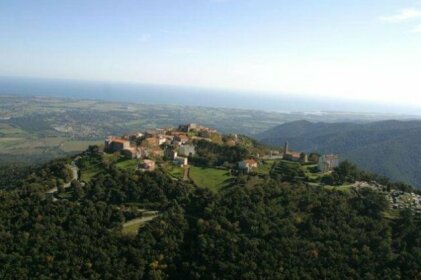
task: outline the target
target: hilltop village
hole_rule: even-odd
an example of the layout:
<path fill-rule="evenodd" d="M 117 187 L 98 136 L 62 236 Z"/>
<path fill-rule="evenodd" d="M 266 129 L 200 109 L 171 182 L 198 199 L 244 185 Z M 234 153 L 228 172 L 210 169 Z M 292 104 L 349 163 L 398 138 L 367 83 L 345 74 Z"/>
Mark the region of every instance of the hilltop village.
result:
<path fill-rule="evenodd" d="M 321 155 L 313 153 L 309 155 L 303 152 L 297 152 L 290 150 L 288 143 L 285 143 L 284 149 L 281 151 L 261 147 L 259 148 L 254 147 L 245 141 L 245 137 L 240 137 L 236 134 L 225 136 L 219 134 L 217 130 L 192 123 L 190 124 L 181 125 L 177 128 L 160 128 L 152 129 L 141 132 L 129 133 L 121 137 L 115 136 L 108 136 L 105 141 L 104 152 L 109 153 L 118 153 L 127 158 L 140 160 L 137 169 L 145 171 L 153 171 L 156 167 L 156 162 L 166 161 L 180 167 L 189 167 L 189 159 L 193 159 L 196 155 L 196 149 L 202 147 L 205 142 L 212 143 L 229 147 L 242 147 L 248 149 L 249 153 L 248 157 L 242 158 L 237 162 L 227 162 L 221 163 L 226 167 L 234 168 L 247 173 L 257 170 L 259 166 L 268 160 L 282 160 L 306 164 L 317 164 L 318 170 L 323 173 L 329 172 L 339 165 L 339 155 Z"/>
<path fill-rule="evenodd" d="M 105 141 L 104 152 L 111 153 L 119 152 L 127 158 L 143 160 L 138 168 L 147 171 L 153 171 L 155 168 L 155 160 L 160 159 L 171 161 L 176 165 L 181 166 L 188 166 L 188 156 L 195 156 L 195 147 L 194 143 L 198 141 L 207 141 L 212 142 L 216 137 L 219 141 L 220 136 L 216 130 L 205 127 L 195 124 L 189 124 L 185 125 L 180 125 L 178 129 L 172 128 L 159 128 L 147 130 L 143 132 L 139 132 L 127 134 L 122 137 L 108 136 Z"/>
<path fill-rule="evenodd" d="M 229 135 L 222 135 L 217 130 L 193 123 L 167 128 L 157 128 L 139 132 L 128 133 L 122 136 L 107 136 L 102 154 L 108 159 L 112 158 L 120 167 L 149 172 L 159 169 L 165 172 L 174 179 L 192 182 L 196 185 L 218 191 L 244 175 L 248 175 L 247 184 L 257 184 L 267 176 L 283 181 L 305 183 L 310 186 L 321 186 L 330 187 L 334 186 L 338 190 L 347 191 L 364 187 L 375 189 L 385 194 L 391 202 L 392 208 L 397 209 L 404 208 L 409 206 L 421 213 L 421 196 L 394 190 L 386 190 L 385 186 L 376 182 L 371 183 L 355 180 L 352 184 L 334 177 L 333 171 L 341 165 L 339 155 L 331 154 L 306 153 L 292 150 L 287 142 L 282 149 L 273 149 L 260 144 L 245 136 L 233 134 Z"/>

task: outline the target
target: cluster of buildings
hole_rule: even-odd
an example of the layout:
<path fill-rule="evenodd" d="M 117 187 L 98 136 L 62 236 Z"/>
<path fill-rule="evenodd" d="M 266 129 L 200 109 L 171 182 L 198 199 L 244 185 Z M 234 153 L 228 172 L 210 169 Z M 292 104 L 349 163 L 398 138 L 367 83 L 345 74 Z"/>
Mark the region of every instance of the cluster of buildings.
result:
<path fill-rule="evenodd" d="M 166 128 L 150 129 L 143 132 L 139 132 L 128 134 L 122 137 L 110 136 L 106 138 L 105 143 L 104 151 L 109 153 L 120 152 L 122 155 L 132 159 L 138 159 L 143 160 L 139 165 L 139 169 L 147 171 L 155 170 L 155 160 L 162 159 L 169 161 L 178 166 L 188 166 L 188 158 L 196 154 L 195 140 L 202 140 L 211 141 L 212 135 L 218 133 L 216 130 L 192 123 L 190 124 L 181 125 L 177 128 Z M 339 165 L 339 159 L 338 155 L 324 155 L 318 156 L 312 155 L 310 159 L 308 154 L 301 152 L 297 152 L 290 150 L 287 142 L 286 142 L 282 153 L 271 151 L 269 158 L 274 158 L 303 163 L 314 162 L 318 162 L 318 167 L 321 172 L 329 172 Z M 257 168 L 259 164 L 258 160 L 254 159 L 247 159 L 238 163 L 238 168 L 247 172 Z M 226 145 L 236 145 L 238 139 L 236 135 L 227 139 Z M 265 155 L 262 159 L 268 158 Z"/>
<path fill-rule="evenodd" d="M 133 159 L 143 159 L 138 169 L 147 170 L 155 170 L 155 162 L 153 159 L 163 158 L 170 161 L 179 166 L 184 166 L 188 165 L 188 157 L 196 155 L 194 140 L 204 140 L 211 141 L 210 138 L 213 133 L 217 133 L 217 131 L 197 124 L 187 124 L 181 125 L 177 129 L 173 128 L 163 129 L 151 129 L 144 132 L 139 132 L 126 135 L 122 137 L 108 136 L 105 141 L 104 151 L 110 153 L 118 152 L 127 157 Z"/>
<path fill-rule="evenodd" d="M 309 155 L 303 152 L 298 152 L 290 150 L 288 143 L 289 142 L 285 142 L 284 148 L 282 154 L 277 151 L 270 151 L 270 155 L 263 156 L 261 159 L 281 159 L 294 162 L 298 162 L 303 164 L 311 162 L 312 163 L 317 163 L 319 171 L 323 173 L 330 172 L 335 168 L 339 166 L 340 161 L 339 156 L 334 154 L 320 155 L 313 154 L 310 160 Z M 248 172 L 258 167 L 259 163 L 256 159 L 247 159 L 249 160 L 244 160 L 238 163 L 238 169 Z"/>
<path fill-rule="evenodd" d="M 313 162 L 317 162 L 319 171 L 324 173 L 332 171 L 334 168 L 338 167 L 340 162 L 339 157 L 338 155 L 334 154 L 321 155 L 317 155 L 313 154 L 314 158 L 312 160 Z M 286 160 L 303 163 L 307 163 L 310 161 L 309 158 L 308 154 L 307 154 L 303 152 L 295 152 L 290 150 L 289 147 L 288 142 L 285 142 L 283 153 L 283 159 Z"/>
<path fill-rule="evenodd" d="M 308 156 L 306 153 L 300 152 L 295 152 L 289 149 L 289 147 L 288 142 L 285 142 L 284 146 L 283 155 L 283 159 L 286 160 L 303 163 L 307 163 L 308 161 Z"/>
<path fill-rule="evenodd" d="M 187 133 L 194 132 L 192 133 L 197 133 L 197 136 L 207 138 L 209 138 L 212 133 L 218 133 L 217 130 L 202 126 L 198 124 L 193 123 L 189 123 L 191 124 L 181 125 L 178 127 L 178 131 L 184 132 Z"/>

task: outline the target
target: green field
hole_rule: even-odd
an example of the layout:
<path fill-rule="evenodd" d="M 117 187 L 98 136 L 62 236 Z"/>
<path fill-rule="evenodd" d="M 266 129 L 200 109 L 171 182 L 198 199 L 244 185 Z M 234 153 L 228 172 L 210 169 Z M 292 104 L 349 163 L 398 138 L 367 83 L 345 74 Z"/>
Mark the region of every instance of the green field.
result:
<path fill-rule="evenodd" d="M 228 170 L 224 170 L 213 168 L 206 168 L 200 167 L 190 166 L 190 170 L 189 175 L 191 180 L 198 186 L 203 188 L 207 188 L 214 192 L 217 192 L 224 187 L 228 185 L 233 178 L 230 174 Z"/>
<path fill-rule="evenodd" d="M 184 169 L 178 166 L 172 165 L 174 164 L 166 163 L 163 167 L 163 168 L 167 173 L 168 174 L 175 179 L 179 180 L 183 179 L 184 173 Z"/>
<path fill-rule="evenodd" d="M 303 170 L 305 175 L 309 180 L 313 180 L 317 181 L 321 179 L 324 175 L 328 174 L 330 173 L 324 173 L 318 172 L 314 173 L 309 169 L 317 167 L 317 164 L 311 164 L 313 165 L 308 165 L 302 166 L 302 170 Z"/>
<path fill-rule="evenodd" d="M 116 163 L 116 167 L 120 168 L 121 169 L 130 169 L 135 170 L 138 164 L 138 160 L 134 159 L 123 159 L 125 158 L 121 159 Z"/>
<path fill-rule="evenodd" d="M 140 228 L 146 224 L 146 223 L 151 221 L 157 217 L 159 215 L 153 214 L 155 215 L 148 215 L 140 218 L 136 218 L 127 222 L 123 224 L 122 230 L 122 234 L 126 235 L 130 235 L 132 236 L 137 234 Z"/>
<path fill-rule="evenodd" d="M 103 143 L 103 141 L 93 141 L 95 140 L 89 141 L 77 140 L 73 140 L 71 141 L 67 141 L 61 144 L 60 145 L 60 149 L 65 152 L 79 152 L 85 150 L 91 145 L 98 145 Z"/>
<path fill-rule="evenodd" d="M 267 160 L 258 166 L 257 171 L 256 169 L 257 174 L 262 175 L 268 175 L 275 161 L 273 160 Z"/>
<path fill-rule="evenodd" d="M 1 151 L 0 164 L 5 157 L 15 157 L 15 160 L 9 160 L 10 162 L 35 163 L 43 162 L 48 159 L 65 156 L 69 154 L 73 154 L 87 149 L 89 145 L 97 144 L 101 143 L 99 141 L 69 140 L 64 137 L 48 137 L 38 138 L 33 135 L 26 135 L 22 133 L 17 129 L 10 130 L 10 129 L 5 130 L 4 125 L 0 125 L 0 147 Z M 5 133 L 7 130 L 7 136 Z"/>
<path fill-rule="evenodd" d="M 81 181 L 89 182 L 94 177 L 98 174 L 102 173 L 106 170 L 102 167 L 101 158 L 96 158 L 94 159 L 86 158 L 85 157 L 81 159 L 80 168 L 81 177 Z"/>
<path fill-rule="evenodd" d="M 81 181 L 87 182 L 91 181 L 92 178 L 101 172 L 101 169 L 97 168 L 93 166 L 89 168 L 81 171 Z"/>
<path fill-rule="evenodd" d="M 107 160 L 111 162 L 115 162 L 119 160 L 121 155 L 119 154 L 121 153 L 103 153 L 102 157 Z"/>
<path fill-rule="evenodd" d="M 92 160 L 84 161 L 82 166 L 84 166 L 80 169 L 81 175 L 81 181 L 89 182 L 92 178 L 98 174 L 105 172 L 105 170 L 102 165 L 101 161 L 108 161 L 108 164 L 115 163 L 115 166 L 121 169 L 128 170 L 135 170 L 139 161 L 135 159 L 129 159 L 122 157 L 121 158 L 119 152 L 114 154 L 103 154 L 102 157 Z"/>

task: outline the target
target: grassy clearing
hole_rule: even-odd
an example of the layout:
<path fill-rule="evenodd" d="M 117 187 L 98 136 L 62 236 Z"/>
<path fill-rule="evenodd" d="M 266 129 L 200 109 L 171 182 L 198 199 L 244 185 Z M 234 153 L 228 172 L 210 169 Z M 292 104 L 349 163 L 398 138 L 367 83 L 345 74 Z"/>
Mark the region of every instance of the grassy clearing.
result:
<path fill-rule="evenodd" d="M 122 234 L 127 235 L 136 235 L 141 227 L 145 225 L 147 222 L 151 221 L 157 217 L 157 215 L 149 215 L 144 217 L 138 218 L 136 218 L 127 222 L 123 224 L 122 233 Z"/>
<path fill-rule="evenodd" d="M 130 169 L 134 170 L 136 169 L 138 164 L 138 160 L 134 159 L 126 159 L 122 158 L 116 163 L 116 167 L 120 168 L 121 169 Z"/>
<path fill-rule="evenodd" d="M 183 179 L 184 173 L 184 168 L 179 167 L 168 163 L 164 165 L 163 168 L 167 173 L 168 174 L 175 179 L 179 180 Z"/>
<path fill-rule="evenodd" d="M 139 229 L 141 225 L 141 222 L 135 222 L 137 223 L 132 223 L 128 225 L 123 225 L 122 234 L 127 235 L 135 235 L 137 234 Z"/>
<path fill-rule="evenodd" d="M 108 160 L 110 162 L 117 162 L 120 158 L 120 153 L 103 153 L 102 157 L 106 160 Z"/>
<path fill-rule="evenodd" d="M 275 161 L 273 160 L 265 160 L 263 164 L 259 165 L 259 166 L 256 171 L 258 175 L 268 175 Z"/>
<path fill-rule="evenodd" d="M 102 172 L 102 170 L 93 166 L 91 167 L 81 171 L 81 180 L 87 182 L 91 181 L 93 177 L 94 177 Z"/>
<path fill-rule="evenodd" d="M 80 168 L 81 178 L 82 181 L 88 182 L 92 180 L 92 178 L 101 173 L 105 172 L 105 170 L 102 166 L 102 164 L 99 159 L 92 160 L 88 159 L 86 161 L 83 161 L 82 168 Z M 81 159 L 85 160 L 86 158 Z"/>
<path fill-rule="evenodd" d="M 329 174 L 329 172 L 325 173 L 319 172 L 315 172 L 315 173 L 310 170 L 317 167 L 317 164 L 313 164 L 311 165 L 305 165 L 302 167 L 302 171 L 303 169 L 305 175 L 309 180 L 318 181 L 324 176 Z"/>
<path fill-rule="evenodd" d="M 191 166 L 190 169 L 190 178 L 197 186 L 210 189 L 211 191 L 218 192 L 222 188 L 228 185 L 233 178 L 230 174 L 228 170 L 224 170 L 212 168 L 207 168 Z"/>
<path fill-rule="evenodd" d="M 296 168 L 300 168 L 301 166 L 301 164 L 300 163 L 286 160 L 280 160 L 280 164 L 281 163 L 289 167 Z"/>

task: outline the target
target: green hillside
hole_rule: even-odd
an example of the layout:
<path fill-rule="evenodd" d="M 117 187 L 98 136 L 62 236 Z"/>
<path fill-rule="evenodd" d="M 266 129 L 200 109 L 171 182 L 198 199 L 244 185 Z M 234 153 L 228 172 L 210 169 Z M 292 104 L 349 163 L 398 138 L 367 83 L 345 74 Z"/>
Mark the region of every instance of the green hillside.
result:
<path fill-rule="evenodd" d="M 316 151 L 322 153 L 339 153 L 342 159 L 348 159 L 356 163 L 363 169 L 386 176 L 394 180 L 407 182 L 417 187 L 421 187 L 421 141 L 421 121 L 385 121 L 361 124 L 357 123 L 314 123 L 306 121 L 297 121 L 278 126 L 255 136 L 262 142 L 269 145 L 281 147 L 285 141 L 289 142 L 292 149 L 309 152 Z"/>
<path fill-rule="evenodd" d="M 65 158 L 48 163 L 42 167 L 13 173 L 13 168 L 1 172 L 9 175 L 8 180 L 0 180 L 0 274 L 3 279 L 417 279 L 421 266 L 421 243 L 419 214 L 409 209 L 392 209 L 382 193 L 368 188 L 352 188 L 348 186 L 311 186 L 303 182 L 308 175 L 308 168 L 297 163 L 267 161 L 255 173 L 245 174 L 218 170 L 211 167 L 192 167 L 192 183 L 172 176 L 166 168 L 159 168 L 154 172 L 142 172 L 134 169 L 130 163 L 108 155 L 95 153 L 92 149 L 75 158 Z M 80 173 L 72 180 L 68 167 L 74 163 Z M 355 167 L 347 166 L 352 168 L 342 174 L 336 171 L 332 174 L 350 176 Z M 89 181 L 83 176 L 89 171 Z M 57 191 L 52 193 L 48 190 L 56 187 Z"/>

